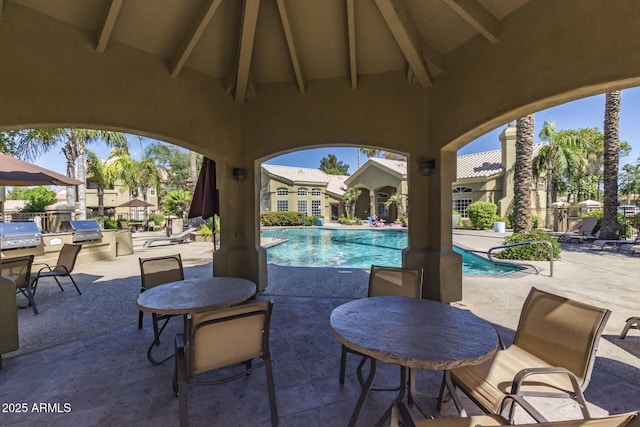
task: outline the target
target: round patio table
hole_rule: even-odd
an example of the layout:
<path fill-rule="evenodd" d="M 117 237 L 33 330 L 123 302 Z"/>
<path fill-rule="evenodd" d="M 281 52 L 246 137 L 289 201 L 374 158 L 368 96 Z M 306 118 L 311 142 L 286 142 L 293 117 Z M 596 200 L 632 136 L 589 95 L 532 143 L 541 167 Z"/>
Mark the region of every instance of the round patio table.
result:
<path fill-rule="evenodd" d="M 160 315 L 184 315 L 184 334 L 185 340 L 189 340 L 192 314 L 230 307 L 243 302 L 255 295 L 256 291 L 256 284 L 246 279 L 234 277 L 208 277 L 206 278 L 187 279 L 164 284 L 148 289 L 141 293 L 137 299 L 136 306 L 139 310 Z M 159 341 L 159 336 L 166 326 L 165 322 L 149 348 L 147 354 L 149 361 L 154 364 L 160 364 L 174 356 L 172 355 L 162 360 L 156 360 L 152 355 L 152 349 Z"/>
<path fill-rule="evenodd" d="M 382 296 L 365 298 L 349 302 L 334 309 L 330 317 L 331 330 L 338 340 L 347 347 L 371 358 L 371 368 L 349 423 L 350 426 L 354 426 L 362 406 L 370 390 L 375 372 L 376 360 L 396 364 L 404 367 L 401 371 L 401 382 L 405 384 L 406 368 L 445 370 L 484 362 L 494 355 L 498 348 L 498 336 L 491 324 L 468 311 L 446 304 L 430 300 L 392 296 Z M 389 417 L 395 418 L 397 405 L 402 405 L 406 391 L 404 385 L 391 406 L 386 412 L 377 425 L 381 425 Z M 409 390 L 410 399 L 414 390 Z"/>

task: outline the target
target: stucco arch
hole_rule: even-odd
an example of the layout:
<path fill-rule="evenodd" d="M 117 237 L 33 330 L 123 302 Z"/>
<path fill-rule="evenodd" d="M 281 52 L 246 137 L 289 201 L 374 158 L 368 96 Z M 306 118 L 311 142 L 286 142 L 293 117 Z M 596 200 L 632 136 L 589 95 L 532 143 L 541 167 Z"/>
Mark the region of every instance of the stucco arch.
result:
<path fill-rule="evenodd" d="M 442 25 L 447 31 L 432 39 L 427 30 L 434 28 L 422 9 L 430 2 L 379 1 L 370 5 L 377 19 L 369 25 L 388 25 L 378 32 L 361 31 L 362 37 L 376 35 L 367 46 L 375 59 L 344 73 L 338 64 L 347 64 L 347 51 L 308 62 L 308 80 L 299 72 L 292 80 L 291 64 L 285 64 L 286 73 L 267 72 L 269 56 L 257 48 L 255 69 L 250 68 L 251 54 L 241 50 L 237 56 L 248 61 L 237 63 L 244 71 L 230 84 L 224 76 L 210 72 L 198 61 L 176 71 L 171 54 L 181 42 L 173 37 L 171 46 L 147 46 L 123 33 L 108 41 L 108 47 L 96 39 L 106 34 L 100 26 L 99 2 L 87 4 L 85 21 L 73 21 L 83 14 L 64 0 L 52 8 L 45 2 L 5 1 L 0 21 L 0 99 L 0 130 L 31 126 L 79 124 L 83 126 L 132 131 L 183 146 L 216 159 L 223 202 L 221 216 L 226 218 L 221 250 L 215 254 L 216 274 L 243 276 L 266 286 L 266 261 L 259 243 L 257 223 L 259 201 L 256 162 L 270 154 L 295 150 L 303 146 L 331 146 L 339 142 L 348 145 L 382 147 L 409 154 L 407 179 L 411 189 L 410 217 L 421 217 L 409 228 L 409 247 L 402 258 L 406 266 L 426 268 L 425 297 L 446 301 L 460 299 L 462 287 L 461 258 L 451 250 L 451 184 L 455 179 L 456 150 L 475 138 L 522 115 L 588 95 L 640 84 L 640 44 L 635 23 L 640 21 L 640 1 L 576 0 L 558 1 L 533 0 L 521 2 L 484 2 L 494 18 L 485 20 L 475 16 L 476 29 L 466 39 L 459 34 L 460 25 Z M 331 19 L 322 30 L 344 30 L 341 10 L 334 15 L 323 9 Z M 436 161 L 435 175 L 421 176 L 418 165 L 428 158 Z M 249 172 L 244 184 L 233 180 L 231 170 L 238 166 Z M 415 23 L 393 18 L 405 16 L 394 8 L 404 7 Z M 120 14 L 148 20 L 125 6 Z M 171 22 L 172 11 L 158 6 L 158 13 Z M 313 50 L 322 36 L 306 34 Z M 298 7 L 325 8 L 325 2 L 310 2 Z M 283 29 L 263 16 L 264 28 Z M 158 22 L 145 22 L 155 32 L 160 30 Z M 257 81 L 250 84 L 249 72 L 254 70 Z M 304 16 L 315 16 L 310 9 Z"/>

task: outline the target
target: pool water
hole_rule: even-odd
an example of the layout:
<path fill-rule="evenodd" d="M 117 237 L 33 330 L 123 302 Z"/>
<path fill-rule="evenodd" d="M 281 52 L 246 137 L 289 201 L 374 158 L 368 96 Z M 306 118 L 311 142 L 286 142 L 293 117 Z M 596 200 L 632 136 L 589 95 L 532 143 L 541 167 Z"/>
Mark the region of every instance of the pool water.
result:
<path fill-rule="evenodd" d="M 407 245 L 407 230 L 377 230 L 373 229 L 355 230 L 343 230 L 312 228 L 290 228 L 286 229 L 264 229 L 262 236 L 267 239 L 288 239 L 283 243 L 267 248 L 267 262 L 283 266 L 306 266 L 329 267 L 358 268 L 369 268 L 372 264 L 398 267 L 402 266 L 402 251 Z M 500 275 L 518 271 L 518 267 L 497 265 L 481 257 L 454 246 L 454 251 L 462 256 L 464 274 L 487 275 Z"/>

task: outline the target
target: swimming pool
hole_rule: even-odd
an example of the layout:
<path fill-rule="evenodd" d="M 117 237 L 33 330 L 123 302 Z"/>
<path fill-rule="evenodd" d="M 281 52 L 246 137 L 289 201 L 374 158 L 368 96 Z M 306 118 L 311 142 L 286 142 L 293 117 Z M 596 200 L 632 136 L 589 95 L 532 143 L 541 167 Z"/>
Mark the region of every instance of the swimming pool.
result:
<path fill-rule="evenodd" d="M 368 268 L 373 264 L 400 267 L 402 263 L 402 251 L 407 245 L 407 230 L 378 230 L 374 229 L 352 230 L 344 230 L 313 228 L 288 228 L 286 229 L 263 229 L 262 236 L 267 239 L 287 239 L 286 242 L 267 248 L 267 262 L 283 266 L 312 266 L 323 267 Z M 463 273 L 478 275 L 501 275 L 520 270 L 520 268 L 511 266 L 497 265 L 479 256 L 454 246 L 454 251 L 462 255 L 463 267 Z"/>

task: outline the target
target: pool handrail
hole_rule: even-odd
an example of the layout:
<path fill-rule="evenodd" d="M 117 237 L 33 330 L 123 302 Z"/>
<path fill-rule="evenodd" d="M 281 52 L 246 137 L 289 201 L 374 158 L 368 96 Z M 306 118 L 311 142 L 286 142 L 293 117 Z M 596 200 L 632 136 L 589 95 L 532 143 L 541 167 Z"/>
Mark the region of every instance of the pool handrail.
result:
<path fill-rule="evenodd" d="M 536 240 L 534 241 L 529 241 L 491 247 L 487 252 L 487 258 L 492 262 L 497 264 L 512 265 L 521 265 L 533 268 L 536 272 L 536 274 L 540 274 L 538 268 L 533 265 L 524 263 L 515 263 L 499 260 L 494 259 L 491 254 L 492 251 L 499 249 L 503 249 L 511 247 L 536 244 L 542 243 L 548 246 L 549 252 L 550 269 L 550 273 L 549 277 L 553 277 L 553 268 L 554 252 L 552 244 L 548 241 L 544 240 Z"/>

